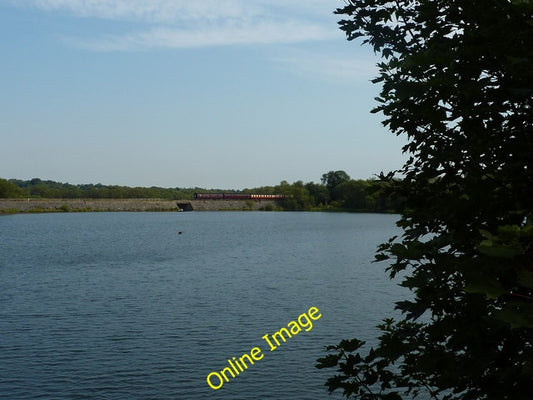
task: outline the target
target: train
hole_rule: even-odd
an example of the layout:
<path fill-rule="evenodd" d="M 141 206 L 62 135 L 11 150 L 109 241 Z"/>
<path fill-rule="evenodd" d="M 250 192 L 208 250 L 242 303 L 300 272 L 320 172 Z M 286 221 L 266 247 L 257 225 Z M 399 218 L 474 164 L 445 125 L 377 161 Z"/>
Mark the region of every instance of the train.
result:
<path fill-rule="evenodd" d="M 194 193 L 194 199 L 201 200 L 280 200 L 286 197 L 284 195 L 276 194 L 261 194 L 239 193 Z"/>

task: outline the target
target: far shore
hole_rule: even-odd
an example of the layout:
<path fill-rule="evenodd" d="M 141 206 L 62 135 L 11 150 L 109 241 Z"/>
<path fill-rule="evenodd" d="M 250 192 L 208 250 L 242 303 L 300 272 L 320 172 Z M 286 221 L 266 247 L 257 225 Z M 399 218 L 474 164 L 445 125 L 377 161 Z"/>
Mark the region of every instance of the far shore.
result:
<path fill-rule="evenodd" d="M 0 199 L 0 215 L 12 214 L 33 213 L 76 212 L 94 212 L 111 211 L 134 212 L 150 211 L 155 212 L 204 211 L 226 211 L 233 210 L 237 211 L 274 210 L 280 207 L 275 201 L 271 200 L 244 201 L 240 200 L 178 200 L 156 199 L 57 199 L 28 198 L 24 199 Z"/>

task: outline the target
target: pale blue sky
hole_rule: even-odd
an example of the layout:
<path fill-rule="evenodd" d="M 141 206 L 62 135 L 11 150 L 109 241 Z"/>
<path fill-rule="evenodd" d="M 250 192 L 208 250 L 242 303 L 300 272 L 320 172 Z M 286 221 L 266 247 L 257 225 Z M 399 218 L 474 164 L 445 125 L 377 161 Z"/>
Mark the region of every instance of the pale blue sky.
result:
<path fill-rule="evenodd" d="M 342 169 L 354 178 L 368 178 L 377 173 L 400 167 L 405 157 L 400 153 L 403 142 L 380 125 L 381 116 L 370 114 L 380 87 L 369 82 L 377 74 L 376 59 L 369 47 L 347 42 L 332 12 L 344 3 L 335 0 L 0 0 L 0 130 L 1 138 L 0 177 L 26 179 L 37 177 L 71 183 L 97 183 L 136 186 L 193 187 L 236 189 L 278 184 L 280 180 L 318 182 L 323 172 Z"/>

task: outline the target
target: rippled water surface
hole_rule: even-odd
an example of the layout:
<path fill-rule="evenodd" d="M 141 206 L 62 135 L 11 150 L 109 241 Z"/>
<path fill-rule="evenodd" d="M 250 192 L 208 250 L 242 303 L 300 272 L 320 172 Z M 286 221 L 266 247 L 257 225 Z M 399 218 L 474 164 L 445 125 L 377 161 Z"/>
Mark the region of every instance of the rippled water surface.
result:
<path fill-rule="evenodd" d="M 189 213 L 100 213 L 17 215 L 0 217 L 0 398 L 11 399 L 302 399 L 339 398 L 328 395 L 323 383 L 334 372 L 315 369 L 316 359 L 324 355 L 324 346 L 337 343 L 343 338 L 356 337 L 371 341 L 375 335 L 375 325 L 388 315 L 401 294 L 400 288 L 388 280 L 382 265 L 371 263 L 377 245 L 397 233 L 394 215 L 311 213 L 193 212 Z M 227 360 L 249 352 L 256 346 L 262 350 L 263 358 L 215 391 L 207 385 L 206 375 L 229 366 Z M 272 351 L 262 337 L 284 327 L 311 307 L 317 307 L 322 315 L 308 332 L 303 330 Z"/>

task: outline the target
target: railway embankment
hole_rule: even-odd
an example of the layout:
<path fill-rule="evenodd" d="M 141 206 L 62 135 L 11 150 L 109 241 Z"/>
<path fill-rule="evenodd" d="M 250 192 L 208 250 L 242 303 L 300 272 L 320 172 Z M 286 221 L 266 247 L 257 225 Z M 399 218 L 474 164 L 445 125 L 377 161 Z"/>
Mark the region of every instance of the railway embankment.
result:
<path fill-rule="evenodd" d="M 31 199 L 0 199 L 0 214 L 54 212 L 92 212 L 113 211 L 117 212 L 168 211 L 196 211 L 265 210 L 275 209 L 280 206 L 275 200 L 176 200 L 154 199 Z"/>

